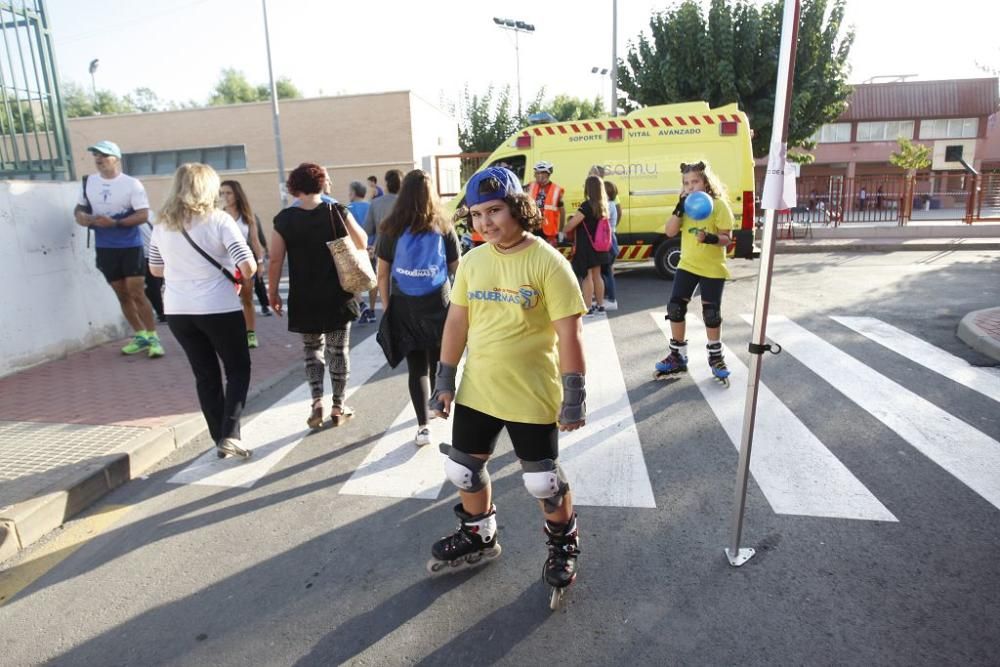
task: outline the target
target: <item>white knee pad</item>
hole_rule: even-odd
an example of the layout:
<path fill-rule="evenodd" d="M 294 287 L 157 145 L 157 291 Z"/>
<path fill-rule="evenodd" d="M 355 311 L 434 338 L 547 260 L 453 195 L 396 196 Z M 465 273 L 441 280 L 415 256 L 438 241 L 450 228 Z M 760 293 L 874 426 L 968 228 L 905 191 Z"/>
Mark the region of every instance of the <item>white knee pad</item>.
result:
<path fill-rule="evenodd" d="M 563 498 L 569 489 L 569 484 L 557 462 L 551 459 L 545 459 L 541 461 L 521 461 L 524 485 L 531 495 L 542 501 L 547 512 L 555 512 L 562 504 Z"/>
<path fill-rule="evenodd" d="M 470 492 L 476 492 L 481 490 L 489 484 L 490 480 L 488 473 L 485 467 L 486 461 L 482 460 L 460 451 L 445 443 L 441 443 L 439 447 L 441 453 L 446 455 L 445 470 L 447 478 L 460 489 Z"/>

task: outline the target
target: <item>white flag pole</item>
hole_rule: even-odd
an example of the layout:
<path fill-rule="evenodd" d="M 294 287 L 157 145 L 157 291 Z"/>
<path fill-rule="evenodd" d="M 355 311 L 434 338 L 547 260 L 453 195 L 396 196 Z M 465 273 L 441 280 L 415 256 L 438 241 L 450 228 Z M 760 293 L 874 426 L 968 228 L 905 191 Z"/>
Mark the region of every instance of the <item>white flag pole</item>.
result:
<path fill-rule="evenodd" d="M 730 547 L 724 550 L 731 566 L 738 567 L 748 561 L 756 552 L 751 548 L 740 548 L 742 526 L 744 515 L 759 384 L 763 353 L 772 349 L 764 344 L 775 246 L 775 210 L 795 207 L 795 178 L 786 165 L 788 120 L 794 70 L 800 7 L 800 0 L 785 0 L 784 5 L 771 141 L 767 171 L 762 196 L 762 207 L 766 210 L 750 348 L 749 373 L 736 485 L 736 503 Z"/>

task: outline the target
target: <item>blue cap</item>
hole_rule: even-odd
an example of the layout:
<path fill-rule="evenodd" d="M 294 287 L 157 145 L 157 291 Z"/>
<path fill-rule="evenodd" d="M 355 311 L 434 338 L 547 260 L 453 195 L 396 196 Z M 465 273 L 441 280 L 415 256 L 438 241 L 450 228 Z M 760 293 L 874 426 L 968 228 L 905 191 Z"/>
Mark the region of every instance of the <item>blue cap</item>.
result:
<path fill-rule="evenodd" d="M 469 207 L 490 201 L 503 199 L 510 195 L 523 193 L 519 179 L 511 170 L 501 167 L 490 167 L 473 175 L 466 184 L 465 205 Z"/>
<path fill-rule="evenodd" d="M 120 148 L 113 142 L 106 140 L 102 140 L 93 145 L 88 147 L 87 151 L 94 153 L 100 153 L 121 159 L 122 156 Z"/>

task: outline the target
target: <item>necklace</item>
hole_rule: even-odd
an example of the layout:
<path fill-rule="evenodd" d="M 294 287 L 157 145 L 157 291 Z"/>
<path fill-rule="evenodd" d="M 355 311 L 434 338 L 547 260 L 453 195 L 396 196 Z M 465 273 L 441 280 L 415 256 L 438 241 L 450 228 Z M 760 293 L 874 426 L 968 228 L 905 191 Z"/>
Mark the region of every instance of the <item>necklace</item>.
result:
<path fill-rule="evenodd" d="M 495 244 L 497 248 L 501 250 L 506 251 L 510 250 L 516 247 L 525 242 L 528 238 L 527 234 L 522 234 L 519 240 L 509 245 L 504 245 L 499 243 L 499 242 Z"/>

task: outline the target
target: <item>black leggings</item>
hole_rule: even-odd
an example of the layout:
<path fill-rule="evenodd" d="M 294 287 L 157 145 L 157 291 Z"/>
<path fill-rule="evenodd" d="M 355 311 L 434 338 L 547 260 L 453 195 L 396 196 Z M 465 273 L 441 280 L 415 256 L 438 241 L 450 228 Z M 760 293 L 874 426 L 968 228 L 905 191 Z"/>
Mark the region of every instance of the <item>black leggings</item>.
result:
<path fill-rule="evenodd" d="M 258 273 L 253 276 L 254 289 L 263 312 L 268 312 L 270 305 L 267 293 L 266 283 L 263 276 Z"/>
<path fill-rule="evenodd" d="M 240 439 L 240 419 L 250 384 L 251 362 L 246 336 L 247 331 L 243 314 L 241 310 L 227 313 L 196 315 L 167 315 L 169 328 L 185 352 L 195 377 L 198 399 L 212 439 L 217 444 L 226 438 Z M 220 357 L 225 371 L 225 389 L 219 366 Z"/>
<path fill-rule="evenodd" d="M 431 383 L 436 376 L 440 353 L 440 348 L 432 348 L 434 349 L 413 351 L 406 355 L 409 391 L 414 410 L 417 417 L 418 425 L 425 426 L 428 420 L 428 403 L 431 391 Z"/>
<path fill-rule="evenodd" d="M 162 292 L 164 283 L 163 278 L 154 276 L 150 271 L 147 262 L 145 278 L 145 293 L 152 306 L 154 311 L 158 317 L 164 317 Z"/>

